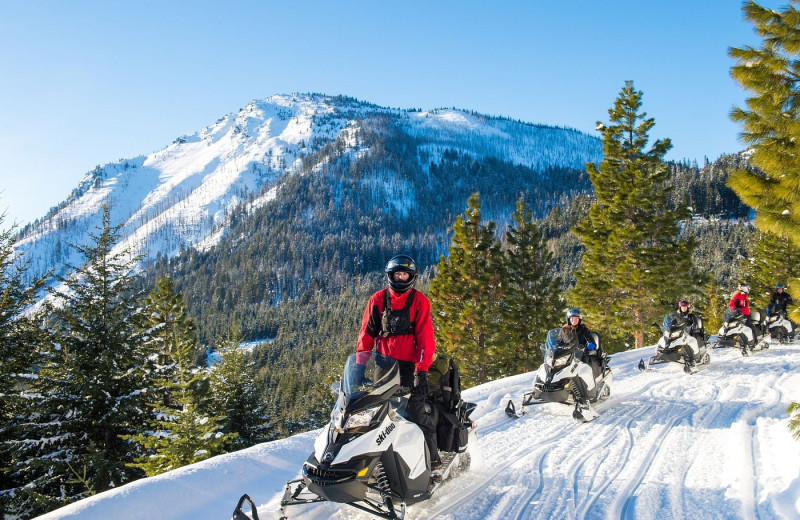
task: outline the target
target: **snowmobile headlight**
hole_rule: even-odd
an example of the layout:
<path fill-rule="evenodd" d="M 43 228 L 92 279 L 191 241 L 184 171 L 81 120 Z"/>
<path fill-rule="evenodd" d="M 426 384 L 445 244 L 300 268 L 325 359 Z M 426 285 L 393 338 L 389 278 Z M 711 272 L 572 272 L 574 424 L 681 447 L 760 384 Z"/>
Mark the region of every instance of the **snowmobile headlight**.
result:
<path fill-rule="evenodd" d="M 378 405 L 355 413 L 349 416 L 344 426 L 345 431 L 353 429 L 362 428 L 368 426 L 372 421 L 374 417 L 378 412 L 382 406 Z"/>

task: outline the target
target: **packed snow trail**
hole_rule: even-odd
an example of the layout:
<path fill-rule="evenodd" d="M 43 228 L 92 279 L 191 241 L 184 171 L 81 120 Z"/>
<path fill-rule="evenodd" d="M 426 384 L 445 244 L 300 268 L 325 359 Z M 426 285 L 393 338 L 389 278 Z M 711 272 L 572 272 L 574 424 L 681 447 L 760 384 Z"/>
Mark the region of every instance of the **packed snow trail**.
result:
<path fill-rule="evenodd" d="M 465 391 L 465 398 L 480 405 L 473 416 L 479 425 L 477 444 L 470 447 L 473 462 L 470 471 L 443 484 L 431 500 L 409 507 L 406 519 L 477 520 L 574 518 L 583 519 L 739 518 L 749 520 L 800 519 L 800 444 L 789 434 L 786 408 L 791 401 L 800 401 L 800 342 L 788 345 L 774 345 L 745 359 L 737 349 L 714 349 L 709 367 L 691 376 L 684 373 L 681 364 L 668 363 L 640 373 L 636 367 L 639 359 L 653 355 L 653 347 L 613 355 L 611 365 L 615 376 L 610 399 L 596 407 L 601 416 L 591 423 L 579 424 L 572 419 L 570 406 L 555 404 L 531 406 L 519 420 L 505 416 L 503 396 L 510 393 L 518 403 L 533 382 L 533 373 L 517 375 Z M 302 464 L 311 452 L 315 433 L 309 432 L 213 459 L 103 493 L 41 517 L 48 519 L 101 519 L 228 520 L 240 494 L 247 492 L 257 502 L 260 519 L 276 519 L 284 482 L 298 476 Z M 376 518 L 344 505 L 325 503 L 287 508 L 289 519 L 370 520 Z"/>

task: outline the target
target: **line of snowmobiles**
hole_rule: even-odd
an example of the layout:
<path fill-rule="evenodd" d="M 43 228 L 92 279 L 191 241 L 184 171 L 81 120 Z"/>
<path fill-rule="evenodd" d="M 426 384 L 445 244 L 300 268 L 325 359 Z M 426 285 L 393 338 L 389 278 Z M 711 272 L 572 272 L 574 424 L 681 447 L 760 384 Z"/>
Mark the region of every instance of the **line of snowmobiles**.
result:
<path fill-rule="evenodd" d="M 570 344 L 562 338 L 562 329 L 555 328 L 549 331 L 546 337 L 546 342 L 541 347 L 544 354 L 544 362 L 536 372 L 532 391 L 524 394 L 522 398 L 522 405 L 518 412 L 513 400 L 509 398 L 506 402 L 505 412 L 509 417 L 517 418 L 527 413 L 526 406 L 550 403 L 561 403 L 574 406 L 573 418 L 580 422 L 588 422 L 596 419 L 598 415 L 592 404 L 608 398 L 611 394 L 612 372 L 608 365 L 609 357 L 603 353 L 600 337 L 596 332 L 590 332 L 595 348 L 591 350 Z"/>
<path fill-rule="evenodd" d="M 302 467 L 302 478 L 287 482 L 280 504 L 281 519 L 286 520 L 286 509 L 291 506 L 324 502 L 345 504 L 388 520 L 399 520 L 405 517 L 407 506 L 429 499 L 443 482 L 469 468 L 471 459 L 468 447 L 475 442 L 476 426 L 470 417 L 477 405 L 460 400 L 453 411 L 440 410 L 436 403 L 426 402 L 436 424 L 439 413 L 455 415 L 457 421 L 437 421 L 447 429 L 444 435 L 452 435 L 456 440 L 439 453 L 442 464 L 441 470 L 432 471 L 431 457 L 422 431 L 418 425 L 408 420 L 405 408 L 408 402 L 409 388 L 401 387 L 399 366 L 395 360 L 374 352 L 360 352 L 350 356 L 346 362 L 342 379 L 331 387 L 338 395 L 329 423 L 316 438 L 313 451 Z M 243 497 L 233 515 L 233 520 L 245 520 L 249 518 L 241 509 Z M 251 502 L 252 520 L 257 520 L 257 511 Z M 441 439 L 438 448 L 444 448 Z"/>
<path fill-rule="evenodd" d="M 410 389 L 401 385 L 397 361 L 377 353 L 362 352 L 349 356 L 341 379 L 331 387 L 338 396 L 329 423 L 316 438 L 313 452 L 302 466 L 302 478 L 287 481 L 280 504 L 281 520 L 287 520 L 287 507 L 326 502 L 344 504 L 388 520 L 405 519 L 407 506 L 429 499 L 443 482 L 469 469 L 471 460 L 468 447 L 475 442 L 477 427 L 470 417 L 477 405 L 460 400 L 452 413 L 456 415 L 455 427 L 464 441 L 455 443 L 451 451 L 440 451 L 441 471 L 432 471 L 431 457 L 421 429 L 408 419 L 406 411 Z M 519 411 L 510 397 L 505 401 L 505 413 L 516 419 L 527 413 L 526 407 L 549 403 L 562 403 L 574 407 L 572 417 L 579 422 L 590 422 L 599 416 L 593 405 L 610 398 L 613 378 L 608 356 L 601 347 L 601 339 L 595 331 L 589 333 L 596 348 L 592 350 L 563 341 L 560 327 L 549 331 L 542 346 L 544 361 L 535 373 L 532 391 L 523 394 Z M 662 363 L 682 363 L 685 372 L 692 374 L 711 362 L 710 348 L 738 347 L 746 357 L 756 348 L 768 348 L 769 337 L 785 341 L 794 337 L 796 330 L 784 313 L 774 313 L 764 321 L 758 311 L 751 311 L 752 330 L 739 310 L 727 309 L 715 344 L 711 344 L 698 316 L 692 328 L 679 313 L 667 313 L 660 327 L 662 335 L 651 358 L 639 361 L 639 369 L 645 370 Z M 231 520 L 258 520 L 257 508 L 248 495 L 242 495 Z M 241 510 L 246 501 L 251 507 L 250 517 Z M 435 417 L 438 408 L 426 402 Z"/>
<path fill-rule="evenodd" d="M 641 359 L 638 366 L 639 370 L 648 370 L 654 365 L 671 362 L 683 364 L 685 372 L 691 374 L 697 372 L 701 367 L 710 364 L 710 348 L 739 348 L 743 356 L 748 356 L 756 350 L 768 349 L 771 339 L 786 343 L 795 336 L 796 330 L 784 311 L 771 313 L 765 320 L 759 310 L 750 310 L 750 326 L 747 318 L 740 309 L 727 308 L 723 316 L 723 322 L 718 332 L 716 343 L 709 343 L 710 336 L 705 333 L 702 318 L 696 317 L 693 328 L 680 313 L 673 312 L 666 315 L 661 325 L 662 335 L 655 349 L 655 354 L 646 361 Z"/>

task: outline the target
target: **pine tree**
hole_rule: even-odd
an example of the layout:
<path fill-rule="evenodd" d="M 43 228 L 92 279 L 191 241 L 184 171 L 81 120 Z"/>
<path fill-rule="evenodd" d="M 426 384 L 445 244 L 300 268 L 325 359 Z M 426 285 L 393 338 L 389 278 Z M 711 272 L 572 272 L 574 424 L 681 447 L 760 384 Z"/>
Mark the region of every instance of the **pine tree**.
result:
<path fill-rule="evenodd" d="M 177 293 L 171 279 L 163 276 L 146 299 L 142 320 L 149 339 L 146 343 L 149 352 L 148 391 L 150 401 L 146 405 L 153 410 L 153 415 L 147 419 L 147 431 L 121 437 L 143 447 L 145 453 L 128 465 L 144 470 L 147 475 L 151 476 L 202 460 L 222 451 L 236 434 L 222 434 L 220 424 L 223 417 L 207 415 L 204 410 L 204 403 L 208 398 L 208 374 L 197 364 L 198 354 L 195 323 L 188 315 L 181 294 Z"/>
<path fill-rule="evenodd" d="M 52 342 L 43 349 L 37 362 L 39 373 L 29 392 L 31 422 L 25 442 L 20 443 L 16 459 L 26 462 L 22 473 L 28 485 L 20 496 L 21 508 L 31 513 L 38 513 L 130 481 L 142 475 L 140 471 L 127 466 L 139 453 L 135 446 L 120 439 L 120 435 L 136 433 L 144 426 L 141 336 L 134 324 L 142 299 L 133 272 L 135 258 L 127 251 L 113 251 L 121 226 L 111 227 L 109 209 L 104 207 L 99 234 L 90 233 L 91 244 L 76 247 L 87 261 L 70 276 L 58 278 L 64 288 L 53 291 L 54 300 L 46 308 Z"/>
<path fill-rule="evenodd" d="M 461 366 L 465 386 L 480 384 L 492 379 L 502 372 L 502 366 L 497 361 L 503 340 L 498 321 L 502 296 L 502 254 L 499 241 L 495 237 L 495 223 L 491 221 L 484 224 L 481 215 L 480 196 L 475 192 L 467 201 L 468 206 L 463 216 L 458 216 L 453 227 L 453 235 L 447 259 L 442 254 L 430 291 L 437 343 L 437 347 L 451 354 Z"/>
<path fill-rule="evenodd" d="M 790 414 L 790 421 L 789 428 L 795 438 L 800 442 L 800 403 L 794 402 L 789 405 L 786 412 Z"/>
<path fill-rule="evenodd" d="M 213 455 L 222 453 L 227 445 L 235 438 L 236 434 L 226 434 L 221 431 L 221 424 L 224 418 L 220 416 L 211 416 L 203 411 L 207 384 L 207 374 L 195 364 L 196 354 L 193 344 L 179 343 L 170 350 L 175 369 L 173 379 L 156 380 L 159 387 L 167 391 L 167 405 L 160 398 L 158 402 L 147 403 L 154 413 L 147 421 L 147 431 L 133 435 L 123 435 L 122 438 L 142 446 L 146 452 L 128 466 L 142 469 L 149 477 L 203 460 Z"/>
<path fill-rule="evenodd" d="M 589 162 L 587 168 L 597 199 L 586 217 L 573 230 L 586 248 L 581 266 L 575 274 L 577 282 L 568 299 L 590 316 L 592 325 L 608 338 L 625 339 L 632 336 L 636 347 L 642 347 L 651 323 L 658 322 L 665 309 L 676 303 L 687 289 L 694 286 L 691 273 L 691 253 L 694 247 L 693 241 L 679 239 L 679 221 L 689 215 L 687 209 L 669 210 L 667 203 L 668 189 L 664 187 L 670 173 L 662 159 L 671 147 L 670 139 L 658 140 L 647 151 L 648 133 L 654 125 L 654 119 L 646 119 L 646 113 L 640 112 L 642 95 L 628 80 L 609 112 L 610 124 L 596 123 L 601 133 L 604 157 L 599 167 Z M 611 345 L 610 352 L 619 349 L 621 344 Z"/>
<path fill-rule="evenodd" d="M 743 6 L 744 17 L 754 25 L 757 33 L 763 40 L 760 49 L 749 46 L 729 49 L 729 55 L 738 62 L 731 69 L 731 76 L 753 95 L 746 100 L 746 108 L 735 107 L 731 113 L 731 119 L 742 125 L 741 141 L 751 146 L 750 162 L 762 171 L 737 170 L 729 179 L 729 184 L 743 201 L 755 210 L 755 224 L 760 230 L 782 236 L 800 245 L 800 173 L 800 144 L 796 141 L 800 133 L 800 60 L 800 13 L 795 6 L 800 5 L 800 0 L 792 0 L 784 10 L 767 9 L 749 0 Z"/>
<path fill-rule="evenodd" d="M 505 373 L 509 375 L 524 371 L 530 371 L 541 363 L 542 357 L 539 348 L 548 330 L 558 324 L 560 310 L 563 306 L 559 293 L 560 282 L 553 274 L 553 254 L 549 251 L 538 226 L 533 219 L 530 207 L 520 197 L 512 217 L 513 222 L 506 234 L 507 247 L 504 258 L 505 296 L 501 312 L 502 335 L 508 339 L 509 349 L 503 353 L 502 361 L 506 365 Z"/>
<path fill-rule="evenodd" d="M 24 514 L 14 502 L 13 498 L 27 482 L 20 470 L 26 463 L 16 458 L 17 446 L 28 426 L 28 401 L 25 396 L 31 380 L 35 378 L 35 366 L 37 350 L 44 340 L 38 327 L 39 317 L 29 317 L 23 313 L 35 300 L 38 292 L 43 286 L 45 279 L 40 278 L 28 283 L 23 282 L 29 263 L 20 262 L 14 257 L 14 227 L 0 232 L 0 509 L 10 516 Z M 4 216 L 0 214 L 0 226 L 4 220 Z"/>
<path fill-rule="evenodd" d="M 732 110 L 731 119 L 742 124 L 741 140 L 752 148 L 750 160 L 761 172 L 738 170 L 729 178 L 729 185 L 743 201 L 755 210 L 755 225 L 759 229 L 790 241 L 796 246 L 800 246 L 800 145 L 800 58 L 800 13 L 796 6 L 800 5 L 800 0 L 790 0 L 789 5 L 780 10 L 767 9 L 749 0 L 743 6 L 744 17 L 755 26 L 756 32 L 762 39 L 761 47 L 730 48 L 729 54 L 737 63 L 731 70 L 732 77 L 753 94 L 746 101 L 746 108 L 737 107 Z M 800 283 L 795 278 L 787 283 L 789 292 L 799 293 Z M 793 430 L 797 436 L 797 415 L 792 422 Z M 797 402 L 789 410 L 797 411 Z"/>
<path fill-rule="evenodd" d="M 176 292 L 174 284 L 169 277 L 164 276 L 156 282 L 156 286 L 146 298 L 144 311 L 141 315 L 141 328 L 144 337 L 143 348 L 147 355 L 145 369 L 148 380 L 148 399 L 152 402 L 160 401 L 165 405 L 170 405 L 168 388 L 158 386 L 157 381 L 172 381 L 175 377 L 177 369 L 175 355 L 178 350 L 184 348 L 194 348 L 197 343 L 196 326 L 194 321 L 188 314 L 182 295 Z"/>
<path fill-rule="evenodd" d="M 208 401 L 209 411 L 224 418 L 222 422 L 224 432 L 237 434 L 232 446 L 233 450 L 241 449 L 270 440 L 270 425 L 264 397 L 265 390 L 263 380 L 258 376 L 252 354 L 245 349 L 239 347 L 238 342 L 226 339 L 217 350 L 219 358 L 210 372 L 210 397 Z"/>

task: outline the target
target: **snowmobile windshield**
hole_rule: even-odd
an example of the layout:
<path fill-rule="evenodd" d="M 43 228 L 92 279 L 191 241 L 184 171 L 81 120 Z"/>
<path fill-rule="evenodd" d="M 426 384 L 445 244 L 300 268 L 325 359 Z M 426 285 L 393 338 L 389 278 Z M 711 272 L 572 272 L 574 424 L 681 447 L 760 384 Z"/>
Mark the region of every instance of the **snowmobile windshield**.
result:
<path fill-rule="evenodd" d="M 663 332 L 671 337 L 676 337 L 681 334 L 686 325 L 686 318 L 675 312 L 673 312 L 666 315 L 662 323 L 661 328 Z"/>
<path fill-rule="evenodd" d="M 399 385 L 399 367 L 397 361 L 384 355 L 370 351 L 368 352 L 358 352 L 348 357 L 344 370 L 340 390 L 348 399 L 356 399 L 370 393 L 381 394 L 387 391 L 392 385 Z"/>
<path fill-rule="evenodd" d="M 552 368 L 557 369 L 568 365 L 572 362 L 576 345 L 576 341 L 566 341 L 561 329 L 553 329 L 548 332 L 544 349 L 544 355 L 545 363 Z"/>

